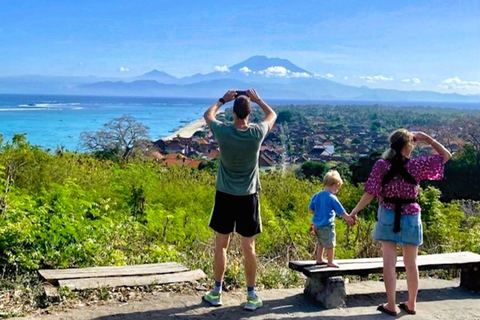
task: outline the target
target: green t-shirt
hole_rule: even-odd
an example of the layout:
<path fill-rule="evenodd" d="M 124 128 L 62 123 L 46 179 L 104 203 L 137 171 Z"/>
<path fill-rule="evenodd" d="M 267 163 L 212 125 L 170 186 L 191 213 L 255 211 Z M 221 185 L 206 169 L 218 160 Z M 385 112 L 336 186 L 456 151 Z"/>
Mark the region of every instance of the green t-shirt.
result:
<path fill-rule="evenodd" d="M 236 128 L 232 125 L 224 124 L 218 121 L 214 121 L 209 125 L 212 131 L 219 144 L 220 154 L 219 159 L 220 159 L 216 183 L 216 190 L 234 195 L 248 195 L 256 193 L 261 188 L 259 178 L 259 167 L 258 162 L 261 144 L 269 131 L 268 123 L 264 122 L 249 125 L 247 129 L 241 130 Z"/>

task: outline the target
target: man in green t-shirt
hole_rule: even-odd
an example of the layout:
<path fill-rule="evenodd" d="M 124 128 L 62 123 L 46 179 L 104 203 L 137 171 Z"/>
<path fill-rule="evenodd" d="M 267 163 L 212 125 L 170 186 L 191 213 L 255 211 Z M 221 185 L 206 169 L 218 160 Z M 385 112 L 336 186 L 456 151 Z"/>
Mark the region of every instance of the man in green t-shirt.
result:
<path fill-rule="evenodd" d="M 207 125 L 212 131 L 219 144 L 220 151 L 218 172 L 217 176 L 215 202 L 209 225 L 216 233 L 214 264 L 214 272 L 215 282 L 213 290 L 208 292 L 203 298 L 213 306 L 222 306 L 221 294 L 222 283 L 226 266 L 226 254 L 231 232 L 236 231 L 241 237 L 241 241 L 247 285 L 247 301 L 244 308 L 252 311 L 262 306 L 262 300 L 254 293 L 256 270 L 255 235 L 261 232 L 261 221 L 258 194 L 260 187 L 258 162 L 261 144 L 274 125 L 277 115 L 270 106 L 263 101 L 254 89 L 249 89 L 240 95 L 234 90 L 230 90 L 207 110 L 204 115 Z M 215 116 L 220 107 L 227 102 L 234 100 L 233 113 L 234 120 L 233 124 L 224 124 L 218 121 Z M 259 105 L 266 116 L 261 123 L 252 124 L 248 122 L 251 111 L 251 100 Z"/>

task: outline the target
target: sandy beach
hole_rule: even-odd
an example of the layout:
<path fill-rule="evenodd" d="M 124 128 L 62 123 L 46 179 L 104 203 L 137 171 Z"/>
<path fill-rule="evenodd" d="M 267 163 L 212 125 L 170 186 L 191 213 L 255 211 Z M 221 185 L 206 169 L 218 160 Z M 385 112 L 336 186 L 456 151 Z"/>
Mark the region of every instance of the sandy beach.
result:
<path fill-rule="evenodd" d="M 170 135 L 164 138 L 164 140 L 171 140 L 176 137 L 179 136 L 183 138 L 188 138 L 192 137 L 194 133 L 200 130 L 205 130 L 206 128 L 206 124 L 205 120 L 203 118 L 199 119 L 189 123 L 183 127 L 176 131 Z"/>
<path fill-rule="evenodd" d="M 179 136 L 182 138 L 188 138 L 192 137 L 194 133 L 200 130 L 206 130 L 206 123 L 204 119 L 205 118 L 203 118 L 193 121 L 182 127 L 170 135 L 164 138 L 163 140 L 171 140 L 176 137 Z M 224 110 L 218 110 L 217 115 L 221 114 L 222 113 L 226 111 Z"/>

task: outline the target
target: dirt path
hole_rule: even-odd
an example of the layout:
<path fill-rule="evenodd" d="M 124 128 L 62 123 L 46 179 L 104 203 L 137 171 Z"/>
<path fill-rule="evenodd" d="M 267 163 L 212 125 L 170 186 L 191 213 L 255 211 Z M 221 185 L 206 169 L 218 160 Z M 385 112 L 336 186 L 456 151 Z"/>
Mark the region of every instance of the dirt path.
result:
<path fill-rule="evenodd" d="M 244 300 L 244 291 L 229 292 L 224 294 L 224 306 L 217 308 L 209 307 L 206 303 L 201 301 L 201 293 L 188 295 L 175 293 L 161 293 L 149 295 L 145 300 L 122 304 L 112 304 L 94 307 L 83 307 L 65 312 L 47 315 L 35 315 L 29 319 L 99 319 L 103 320 L 134 319 L 316 319 L 320 317 L 324 319 L 392 319 L 392 317 L 381 314 L 376 310 L 376 306 L 385 301 L 383 282 L 366 281 L 364 282 L 347 284 L 347 308 L 324 310 L 303 297 L 302 289 L 289 289 L 258 291 L 264 302 L 264 307 L 254 312 L 245 311 L 240 307 Z M 480 294 L 475 294 L 458 288 L 458 279 L 452 281 L 429 279 L 421 279 L 420 286 L 418 312 L 416 316 L 410 316 L 405 313 L 400 315 L 414 319 L 480 319 Z M 406 300 L 406 283 L 401 279 L 398 283 L 399 294 L 397 296 L 398 301 Z"/>

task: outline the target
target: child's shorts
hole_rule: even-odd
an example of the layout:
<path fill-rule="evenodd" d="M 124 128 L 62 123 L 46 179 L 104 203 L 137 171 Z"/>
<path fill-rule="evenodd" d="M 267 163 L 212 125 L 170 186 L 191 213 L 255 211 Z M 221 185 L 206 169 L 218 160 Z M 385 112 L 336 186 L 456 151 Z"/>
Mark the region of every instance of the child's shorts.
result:
<path fill-rule="evenodd" d="M 334 223 L 326 226 L 315 226 L 315 232 L 318 244 L 319 244 L 325 248 L 328 249 L 334 248 L 336 244 L 336 238 L 335 227 Z"/>
<path fill-rule="evenodd" d="M 380 241 L 385 241 L 394 242 L 402 245 L 409 244 L 419 246 L 423 243 L 423 231 L 420 213 L 413 215 L 401 215 L 401 230 L 397 233 L 393 233 L 395 211 L 387 209 L 382 206 L 379 206 L 377 217 L 373 232 L 373 239 Z"/>

